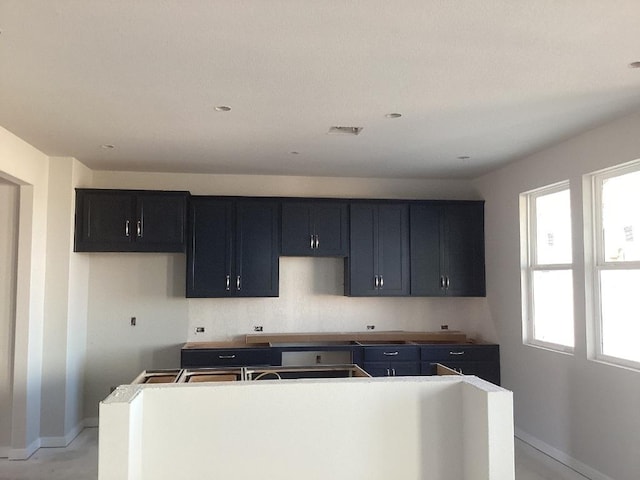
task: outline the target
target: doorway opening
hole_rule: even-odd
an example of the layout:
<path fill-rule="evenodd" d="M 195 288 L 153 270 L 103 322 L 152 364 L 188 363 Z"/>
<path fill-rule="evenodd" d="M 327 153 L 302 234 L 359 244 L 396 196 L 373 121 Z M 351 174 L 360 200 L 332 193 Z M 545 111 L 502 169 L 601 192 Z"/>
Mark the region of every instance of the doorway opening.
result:
<path fill-rule="evenodd" d="M 13 382 L 15 342 L 16 311 L 17 267 L 18 243 L 19 208 L 19 186 L 0 177 L 0 413 L 0 457 L 8 457 L 12 443 Z"/>

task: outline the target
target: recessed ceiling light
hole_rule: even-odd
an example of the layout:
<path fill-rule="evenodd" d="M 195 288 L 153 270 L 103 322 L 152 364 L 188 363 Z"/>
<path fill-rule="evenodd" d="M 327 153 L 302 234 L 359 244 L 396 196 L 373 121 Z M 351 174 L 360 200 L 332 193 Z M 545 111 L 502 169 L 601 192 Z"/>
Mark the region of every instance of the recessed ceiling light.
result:
<path fill-rule="evenodd" d="M 467 160 L 471 158 L 472 157 L 468 156 L 462 155 L 464 156 L 458 156 L 457 158 L 461 160 Z"/>
<path fill-rule="evenodd" d="M 402 116 L 402 114 L 398 113 L 389 113 L 385 115 L 386 118 L 395 119 L 393 118 L 398 118 Z"/>
<path fill-rule="evenodd" d="M 336 126 L 332 126 L 327 133 L 331 135 L 358 135 L 362 131 L 363 127 L 352 127 Z"/>
<path fill-rule="evenodd" d="M 101 148 L 109 150 L 115 148 L 115 145 L 111 144 L 103 144 L 102 143 Z"/>
<path fill-rule="evenodd" d="M 630 69 L 631 68 L 640 68 L 640 61 L 636 61 L 634 62 L 633 62 L 628 65 Z"/>
<path fill-rule="evenodd" d="M 295 151 L 291 151 L 290 154 L 295 155 L 297 155 L 301 152 Z"/>
<path fill-rule="evenodd" d="M 216 108 L 214 109 L 219 112 L 227 112 L 231 110 L 231 107 L 222 105 L 214 107 Z"/>

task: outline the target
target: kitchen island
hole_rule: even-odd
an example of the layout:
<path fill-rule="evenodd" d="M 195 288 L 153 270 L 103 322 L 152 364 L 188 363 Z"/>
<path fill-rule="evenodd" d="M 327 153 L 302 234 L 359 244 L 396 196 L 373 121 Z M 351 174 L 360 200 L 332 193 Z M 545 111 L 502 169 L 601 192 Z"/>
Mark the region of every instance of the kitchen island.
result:
<path fill-rule="evenodd" d="M 395 478 L 406 480 L 514 480 L 512 393 L 475 377 L 448 376 L 444 377 L 420 377 L 277 380 L 266 382 L 227 382 L 159 385 L 127 385 L 119 387 L 100 405 L 99 480 L 158 480 L 179 478 L 272 479 L 357 479 L 384 480 Z"/>

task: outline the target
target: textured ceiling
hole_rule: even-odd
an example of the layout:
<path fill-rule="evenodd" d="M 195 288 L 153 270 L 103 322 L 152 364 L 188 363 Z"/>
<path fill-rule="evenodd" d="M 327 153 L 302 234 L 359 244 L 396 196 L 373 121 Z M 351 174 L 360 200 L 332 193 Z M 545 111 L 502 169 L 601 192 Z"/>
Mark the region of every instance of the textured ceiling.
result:
<path fill-rule="evenodd" d="M 640 60 L 640 3 L 636 0 L 437 1 L 235 0 L 0 0 L 0 124 L 49 155 L 72 156 L 94 169 L 150 171 L 417 178 L 471 178 L 640 107 L 640 69 L 629 69 L 628 63 Z M 364 127 L 358 136 L 326 135 L 330 126 Z M 233 107 L 230 112 L 216 112 L 218 104 Z M 391 112 L 402 113 L 401 119 L 385 118 Z"/>

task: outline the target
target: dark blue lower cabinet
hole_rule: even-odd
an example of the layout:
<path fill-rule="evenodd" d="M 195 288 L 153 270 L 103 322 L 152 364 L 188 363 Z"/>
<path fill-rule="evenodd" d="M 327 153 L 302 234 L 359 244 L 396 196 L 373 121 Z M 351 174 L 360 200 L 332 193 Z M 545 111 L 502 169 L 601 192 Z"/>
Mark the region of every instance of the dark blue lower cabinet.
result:
<path fill-rule="evenodd" d="M 420 375 L 420 364 L 417 362 L 364 362 L 363 369 L 373 377 L 383 377 L 406 376 L 415 376 Z"/>

